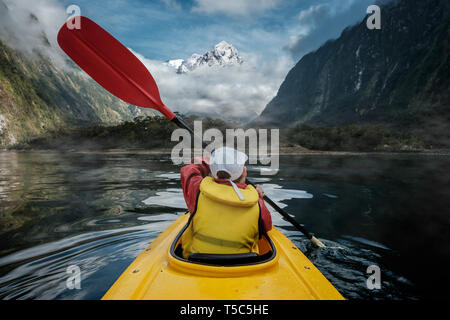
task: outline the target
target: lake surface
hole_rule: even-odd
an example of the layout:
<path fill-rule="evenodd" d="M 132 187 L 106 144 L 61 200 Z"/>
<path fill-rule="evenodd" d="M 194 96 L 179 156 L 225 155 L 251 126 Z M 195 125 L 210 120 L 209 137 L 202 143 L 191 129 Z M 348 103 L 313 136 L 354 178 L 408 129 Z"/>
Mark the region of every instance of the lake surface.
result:
<path fill-rule="evenodd" d="M 181 214 L 186 210 L 179 182 L 179 166 L 173 165 L 169 156 L 127 151 L 123 152 L 60 153 L 54 152 L 0 152 L 0 299 L 99 299 L 140 252 Z M 321 249 L 313 247 L 306 238 L 276 213 L 272 213 L 273 223 L 296 244 L 347 299 L 448 299 L 450 248 L 450 154 L 344 154 L 340 155 L 306 155 L 284 156 L 280 158 L 280 172 L 274 176 L 261 176 L 259 166 L 249 166 L 249 177 L 262 185 L 268 195 L 325 243 L 329 248 Z M 372 265 L 379 266 L 381 275 L 381 288 L 369 290 L 366 283 L 369 276 L 366 269 Z M 67 271 L 69 266 L 78 266 L 81 271 L 81 289 L 68 289 L 66 282 L 70 275 Z"/>

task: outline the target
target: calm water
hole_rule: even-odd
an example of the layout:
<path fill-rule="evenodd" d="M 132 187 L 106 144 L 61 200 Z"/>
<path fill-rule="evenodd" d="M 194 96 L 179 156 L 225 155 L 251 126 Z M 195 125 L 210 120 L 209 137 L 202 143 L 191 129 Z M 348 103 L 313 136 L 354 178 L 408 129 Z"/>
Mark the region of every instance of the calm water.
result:
<path fill-rule="evenodd" d="M 169 157 L 135 152 L 79 153 L 26 152 L 0 152 L 0 299 L 99 299 L 137 255 L 185 209 L 179 181 L 179 167 L 172 164 Z M 307 240 L 276 213 L 272 213 L 273 223 L 302 250 L 347 299 L 411 299 L 450 298 L 446 287 L 449 283 L 450 239 L 450 154 L 349 154 L 344 155 L 309 155 L 281 157 L 281 171 L 275 176 L 260 176 L 258 167 L 249 167 L 249 175 L 264 187 L 266 193 L 327 244 L 328 249 L 318 249 L 311 246 Z M 82 273 L 81 290 L 70 290 L 66 288 L 67 268 L 72 265 L 78 266 Z M 367 269 L 371 265 L 378 265 L 381 271 L 381 289 L 369 290 L 366 285 Z"/>

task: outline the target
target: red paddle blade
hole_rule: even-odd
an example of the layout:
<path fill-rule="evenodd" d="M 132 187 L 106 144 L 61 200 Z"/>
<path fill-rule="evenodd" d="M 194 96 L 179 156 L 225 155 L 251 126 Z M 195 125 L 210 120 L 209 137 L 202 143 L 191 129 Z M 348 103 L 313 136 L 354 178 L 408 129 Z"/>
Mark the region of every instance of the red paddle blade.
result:
<path fill-rule="evenodd" d="M 58 34 L 57 40 L 62 50 L 82 69 L 104 88 L 119 98 L 128 103 L 141 107 L 152 108 L 161 112 L 171 121 L 176 115 L 164 105 L 161 99 L 157 85 L 149 71 L 136 56 L 105 30 L 88 18 L 82 16 L 71 19 L 80 18 L 80 29 L 69 29 L 70 23 L 65 23 L 61 28 Z"/>

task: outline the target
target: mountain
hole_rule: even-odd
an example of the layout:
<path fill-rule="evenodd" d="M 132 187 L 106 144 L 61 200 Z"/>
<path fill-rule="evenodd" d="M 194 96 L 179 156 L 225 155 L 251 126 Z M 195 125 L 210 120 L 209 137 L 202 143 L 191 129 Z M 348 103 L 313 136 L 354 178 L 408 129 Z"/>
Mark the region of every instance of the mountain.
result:
<path fill-rule="evenodd" d="M 233 113 L 223 112 L 224 111 L 219 109 L 217 110 L 208 110 L 208 112 L 186 112 L 185 115 L 187 117 L 191 116 L 199 118 L 203 118 L 207 117 L 213 119 L 219 119 L 227 122 L 239 124 L 244 125 L 250 122 L 258 117 L 258 113 L 252 110 L 246 110 L 246 113 L 242 115 L 234 115 Z"/>
<path fill-rule="evenodd" d="M 176 69 L 178 69 L 184 61 L 183 59 L 172 59 L 174 60 L 169 60 L 165 63 L 168 65 Z"/>
<path fill-rule="evenodd" d="M 12 46 L 20 39 L 3 27 L 0 31 L 0 147 L 6 147 L 16 143 L 25 142 L 50 130 L 56 130 L 73 126 L 96 124 L 116 124 L 143 114 L 151 114 L 146 110 L 139 109 L 115 98 L 69 61 L 64 67 L 56 62 L 46 53 L 50 52 L 56 54 L 43 30 L 41 34 L 39 46 L 29 53 Z M 3 23 L 9 19 L 11 27 L 14 20 L 10 18 L 8 7 L 0 0 L 0 17 Z M 30 28 L 39 28 L 39 22 L 35 15 L 29 15 Z"/>
<path fill-rule="evenodd" d="M 243 63 L 243 60 L 234 46 L 230 44 L 225 41 L 221 41 L 221 42 L 215 45 L 213 49 L 207 52 L 202 55 L 194 53 L 192 56 L 185 60 L 181 59 L 169 60 L 167 64 L 177 69 L 177 73 L 184 73 L 195 70 L 199 67 L 204 66 L 226 66 L 239 65 Z"/>
<path fill-rule="evenodd" d="M 448 127 L 450 123 L 450 49 L 449 45 L 450 33 L 450 2 L 446 0 L 396 0 L 381 7 L 381 30 L 368 30 L 365 19 L 358 24 L 344 30 L 338 39 L 329 41 L 317 50 L 306 55 L 288 73 L 277 94 L 254 123 L 285 127 L 304 123 L 316 125 L 330 126 L 354 123 L 394 123 L 425 130 L 441 130 L 435 134 L 445 133 L 448 137 Z"/>

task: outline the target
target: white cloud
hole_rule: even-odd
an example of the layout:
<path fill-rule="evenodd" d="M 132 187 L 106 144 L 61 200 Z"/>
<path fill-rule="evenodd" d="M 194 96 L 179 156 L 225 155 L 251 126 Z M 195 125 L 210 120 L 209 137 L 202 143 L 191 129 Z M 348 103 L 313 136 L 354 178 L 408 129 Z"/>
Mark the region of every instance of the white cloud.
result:
<path fill-rule="evenodd" d="M 330 10 L 330 6 L 327 4 L 319 4 L 317 5 L 313 5 L 311 6 L 307 9 L 301 11 L 298 15 L 298 22 L 302 25 L 306 24 L 307 25 L 316 25 L 319 20 L 328 14 L 329 14 Z"/>
<path fill-rule="evenodd" d="M 195 4 L 192 10 L 196 12 L 207 14 L 217 14 L 215 13 L 225 14 L 231 16 L 247 16 L 253 14 L 258 14 L 273 8 L 277 5 L 284 0 L 257 0 L 259 1 L 251 0 L 195 0 Z"/>
<path fill-rule="evenodd" d="M 293 61 L 287 56 L 282 56 L 270 61 L 266 61 L 255 55 L 243 55 L 244 62 L 241 66 L 223 67 L 202 67 L 186 74 L 177 74 L 172 67 L 164 65 L 162 61 L 150 60 L 137 53 L 134 54 L 138 57 L 150 71 L 158 85 L 163 102 L 172 110 L 184 113 L 207 113 L 213 115 L 222 115 L 229 118 L 246 117 L 252 114 L 259 114 L 270 100 L 274 97 L 287 72 L 292 66 Z"/>
<path fill-rule="evenodd" d="M 175 10 L 179 10 L 181 9 L 181 5 L 175 0 L 162 0 L 165 4 L 167 6 L 170 8 L 177 9 Z"/>
<path fill-rule="evenodd" d="M 2 6 L 0 17 L 1 36 L 6 39 L 9 45 L 16 49 L 33 55 L 37 51 L 49 57 L 55 64 L 64 65 L 64 60 L 62 52 L 57 43 L 57 33 L 65 21 L 67 17 L 64 7 L 57 0 L 36 0 L 32 1 L 24 0 L 3 0 L 7 7 Z"/>
<path fill-rule="evenodd" d="M 367 6 L 373 3 L 373 0 L 328 0 L 319 4 L 312 5 L 308 8 L 300 11 L 297 17 L 297 24 L 290 31 L 290 42 L 285 48 L 292 53 L 295 58 L 299 59 L 305 54 L 316 49 L 327 40 L 338 37 L 344 28 L 359 21 L 365 16 Z"/>
<path fill-rule="evenodd" d="M 259 114 L 266 105 L 275 95 L 286 74 L 294 64 L 289 55 L 274 55 L 269 58 L 246 52 L 240 52 L 246 62 L 240 66 L 211 68 L 205 67 L 183 75 L 177 74 L 173 68 L 164 65 L 162 61 L 145 59 L 142 55 L 136 54 L 149 69 L 157 82 L 164 103 L 173 110 L 185 113 L 193 112 L 206 113 L 213 115 L 223 115 L 233 118 Z M 64 66 L 66 57 L 59 47 L 56 40 L 59 29 L 67 18 L 66 9 L 56 0 L 0 0 L 0 4 L 6 3 L 8 10 L 0 9 L 0 31 L 3 37 L 8 37 L 7 43 L 19 50 L 32 54 L 37 52 L 44 53 L 57 65 Z M 256 30 L 252 32 L 252 37 L 267 39 L 272 34 Z M 245 43 L 248 39 L 244 36 L 235 35 L 238 42 Z M 250 12 L 253 5 L 244 2 L 244 11 Z M 267 8 L 276 1 L 262 2 L 262 8 Z M 238 3 L 231 0 L 231 8 Z M 48 40 L 50 45 L 46 44 L 44 38 Z M 32 15 L 38 18 L 33 20 Z"/>

